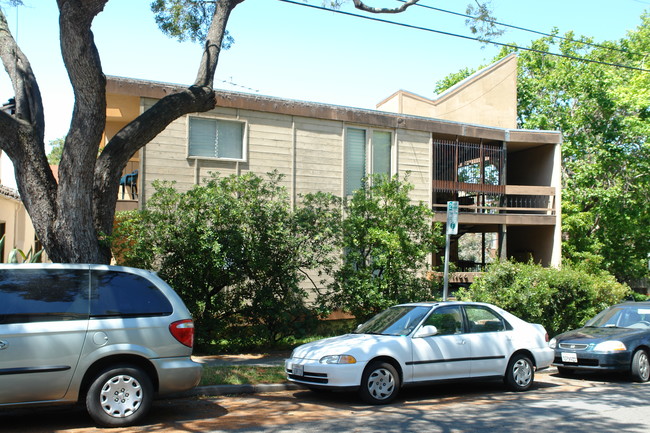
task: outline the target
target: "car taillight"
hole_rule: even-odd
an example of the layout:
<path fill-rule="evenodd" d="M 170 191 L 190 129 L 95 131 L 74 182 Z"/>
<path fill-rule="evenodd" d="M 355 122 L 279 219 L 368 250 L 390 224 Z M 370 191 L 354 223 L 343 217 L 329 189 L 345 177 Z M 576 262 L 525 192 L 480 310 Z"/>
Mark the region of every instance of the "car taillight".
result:
<path fill-rule="evenodd" d="M 545 340 L 548 344 L 549 340 L 550 342 L 549 338 L 549 334 L 547 333 L 545 333 Z"/>
<path fill-rule="evenodd" d="M 174 338 L 184 345 L 191 348 L 193 347 L 194 337 L 194 325 L 192 319 L 187 319 L 174 322 L 169 326 L 170 331 Z"/>

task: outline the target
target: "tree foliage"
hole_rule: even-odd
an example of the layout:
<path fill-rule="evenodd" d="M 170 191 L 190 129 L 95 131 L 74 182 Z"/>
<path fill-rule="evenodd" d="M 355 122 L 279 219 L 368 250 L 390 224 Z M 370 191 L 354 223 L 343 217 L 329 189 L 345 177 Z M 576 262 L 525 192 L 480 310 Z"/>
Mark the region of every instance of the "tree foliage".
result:
<path fill-rule="evenodd" d="M 563 184 L 562 207 L 564 240 L 563 255 L 572 262 L 588 261 L 599 263 L 620 280 L 629 282 L 648 274 L 648 257 L 650 253 L 650 239 L 645 228 L 650 224 L 650 145 L 648 141 L 650 130 L 650 80 L 648 72 L 601 64 L 607 63 L 643 69 L 643 57 L 638 54 L 648 52 L 650 45 L 650 16 L 642 15 L 640 26 L 619 41 L 608 41 L 595 46 L 589 38 L 577 37 L 569 31 L 563 38 L 545 37 L 533 41 L 529 46 L 536 51 L 518 51 L 518 125 L 528 129 L 559 130 L 563 133 Z M 439 86 L 452 85 L 467 74 L 466 69 L 440 82 Z M 513 50 L 505 49 L 496 58 L 500 58 Z M 557 53 L 565 57 L 551 56 L 546 53 Z"/>
<path fill-rule="evenodd" d="M 581 326 L 590 318 L 608 306 L 619 302 L 631 294 L 630 288 L 617 282 L 613 276 L 605 271 L 597 271 L 566 265 L 562 269 L 544 268 L 539 265 L 502 261 L 490 265 L 487 272 L 480 277 L 467 289 L 461 289 L 455 293 L 459 300 L 487 302 L 497 305 L 506 310 L 529 322 L 543 324 L 550 336 Z"/>
<path fill-rule="evenodd" d="M 328 299 L 334 306 L 350 312 L 359 319 L 365 319 L 396 303 L 430 299 L 434 297 L 435 282 L 427 278 L 425 272 L 427 258 L 442 245 L 443 240 L 438 226 L 432 223 L 432 212 L 424 203 L 413 204 L 408 196 L 413 186 L 397 177 L 389 178 L 384 175 L 377 175 L 365 180 L 363 187 L 356 191 L 345 205 L 342 227 L 342 240 L 343 254 L 341 267 L 334 272 L 334 279 Z"/>
<path fill-rule="evenodd" d="M 47 160 L 50 165 L 59 165 L 62 156 L 64 143 L 66 138 L 59 138 L 54 140 L 51 140 L 49 144 L 51 148 L 50 152 L 47 155 Z"/>
<path fill-rule="evenodd" d="M 267 180 L 254 174 L 222 177 L 215 175 L 204 185 L 197 186 L 184 193 L 177 192 L 171 183 L 158 183 L 145 211 L 122 214 L 115 230 L 114 250 L 120 264 L 156 270 L 181 295 L 198 324 L 200 344 L 208 342 L 227 327 L 242 324 L 250 325 L 268 341 L 274 341 L 284 336 L 300 332 L 299 322 L 314 315 L 313 307 L 306 302 L 310 298 L 304 288 L 311 270 L 332 268 L 335 235 L 330 237 L 330 231 L 336 232 L 336 226 L 329 223 L 340 221 L 340 207 L 333 197 L 321 194 L 306 199 L 308 205 L 292 212 L 286 190 L 280 185 L 281 177 L 273 172 Z M 310 280 L 314 289 L 318 289 L 319 281 Z"/>

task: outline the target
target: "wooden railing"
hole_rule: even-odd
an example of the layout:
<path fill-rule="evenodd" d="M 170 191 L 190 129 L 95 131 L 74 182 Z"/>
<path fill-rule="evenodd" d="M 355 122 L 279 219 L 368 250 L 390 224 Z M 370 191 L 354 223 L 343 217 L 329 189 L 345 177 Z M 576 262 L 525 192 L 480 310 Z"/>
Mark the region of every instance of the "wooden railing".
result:
<path fill-rule="evenodd" d="M 442 181 L 434 181 L 434 192 L 438 192 L 449 196 L 449 200 L 459 200 L 459 212 L 498 214 L 506 213 L 511 214 L 556 215 L 556 188 L 547 186 L 497 185 L 480 185 L 448 182 L 444 186 L 439 183 Z M 433 205 L 435 211 L 446 211 L 446 203 L 439 202 Z"/>

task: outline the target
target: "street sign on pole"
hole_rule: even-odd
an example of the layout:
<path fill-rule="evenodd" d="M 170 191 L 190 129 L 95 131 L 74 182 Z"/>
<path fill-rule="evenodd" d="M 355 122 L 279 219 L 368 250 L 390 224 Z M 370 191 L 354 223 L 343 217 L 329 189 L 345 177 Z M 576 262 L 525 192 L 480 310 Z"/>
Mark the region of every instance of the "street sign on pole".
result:
<path fill-rule="evenodd" d="M 446 234 L 450 235 L 454 235 L 458 234 L 458 201 L 447 201 L 447 219 Z"/>
<path fill-rule="evenodd" d="M 450 242 L 451 235 L 455 235 L 458 234 L 458 201 L 447 201 L 447 215 L 446 238 L 446 243 L 444 265 L 443 288 L 443 301 L 447 301 L 448 291 L 449 270 Z"/>

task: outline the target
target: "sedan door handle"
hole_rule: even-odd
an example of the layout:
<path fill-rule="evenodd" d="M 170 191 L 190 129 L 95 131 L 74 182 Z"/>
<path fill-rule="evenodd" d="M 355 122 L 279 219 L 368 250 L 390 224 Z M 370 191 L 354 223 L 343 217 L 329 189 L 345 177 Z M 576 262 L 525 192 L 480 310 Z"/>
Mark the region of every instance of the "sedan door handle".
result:
<path fill-rule="evenodd" d="M 466 344 L 466 340 L 462 339 L 458 339 L 457 342 L 457 344 L 462 345 Z"/>
<path fill-rule="evenodd" d="M 0 350 L 6 349 L 8 347 L 8 343 L 5 341 L 0 340 Z"/>

